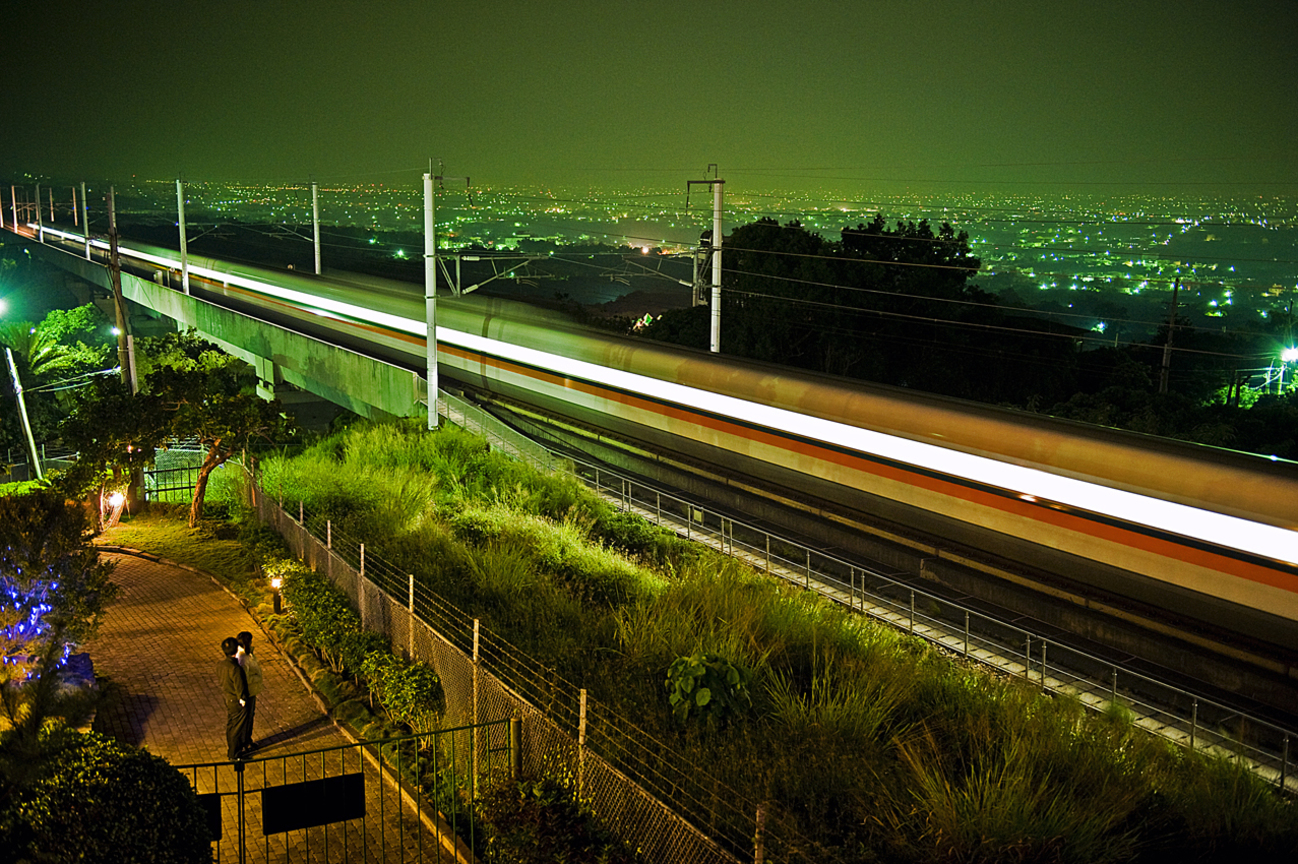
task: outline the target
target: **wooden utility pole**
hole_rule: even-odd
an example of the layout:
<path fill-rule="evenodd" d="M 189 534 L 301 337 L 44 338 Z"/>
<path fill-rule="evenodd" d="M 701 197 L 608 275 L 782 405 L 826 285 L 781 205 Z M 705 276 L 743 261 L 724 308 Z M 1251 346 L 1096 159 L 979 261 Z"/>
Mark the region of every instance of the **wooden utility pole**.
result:
<path fill-rule="evenodd" d="M 1167 393 L 1174 331 L 1180 280 L 1179 275 L 1174 283 L 1174 288 L 1169 311 L 1168 330 L 1162 361 L 1159 383 L 1159 394 Z"/>

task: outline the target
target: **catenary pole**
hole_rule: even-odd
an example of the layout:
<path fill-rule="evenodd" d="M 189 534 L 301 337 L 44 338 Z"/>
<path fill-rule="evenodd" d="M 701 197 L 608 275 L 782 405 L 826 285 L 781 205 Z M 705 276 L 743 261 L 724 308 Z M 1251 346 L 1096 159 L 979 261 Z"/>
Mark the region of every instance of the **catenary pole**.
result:
<path fill-rule="evenodd" d="M 113 293 L 118 346 L 119 367 L 121 371 L 122 381 L 135 391 L 134 384 L 135 380 L 134 369 L 133 344 L 128 335 L 128 322 L 121 285 L 121 277 L 117 227 L 115 213 L 115 189 L 110 186 L 107 200 L 109 223 L 109 269 L 110 281 Z"/>
<path fill-rule="evenodd" d="M 183 185 L 182 179 L 178 178 L 176 184 L 178 206 L 180 250 L 182 275 L 182 289 L 184 294 L 190 294 L 187 252 L 187 234 L 186 230 Z"/>
<path fill-rule="evenodd" d="M 87 261 L 91 261 L 91 242 L 89 232 L 88 205 L 86 194 L 86 185 L 83 181 L 81 184 L 81 198 L 82 220 L 84 240 L 85 257 Z"/>
<path fill-rule="evenodd" d="M 313 178 L 311 182 L 312 192 L 313 226 L 315 275 L 321 275 L 322 270 L 321 261 L 321 248 L 319 214 L 318 197 L 318 184 Z"/>
<path fill-rule="evenodd" d="M 710 322 L 710 351 L 718 354 L 720 350 L 722 239 L 722 209 L 724 181 L 719 178 L 713 181 L 714 195 L 714 211 L 712 245 L 713 250 Z"/>
<path fill-rule="evenodd" d="M 437 397 L 438 393 L 437 346 L 436 337 L 436 246 L 433 177 L 431 170 L 423 176 L 424 192 L 425 266 L 426 332 L 427 393 L 428 411 L 427 425 L 430 430 L 438 427 Z"/>

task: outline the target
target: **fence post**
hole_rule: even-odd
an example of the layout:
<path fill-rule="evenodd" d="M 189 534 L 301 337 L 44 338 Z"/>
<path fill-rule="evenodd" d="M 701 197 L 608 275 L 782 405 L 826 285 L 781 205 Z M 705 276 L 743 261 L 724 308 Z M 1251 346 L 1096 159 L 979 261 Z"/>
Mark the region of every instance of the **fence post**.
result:
<path fill-rule="evenodd" d="M 656 524 L 661 526 L 662 522 L 661 507 L 661 490 L 656 490 Z"/>
<path fill-rule="evenodd" d="M 1194 751 L 1197 728 L 1198 699 L 1194 698 L 1192 706 L 1192 711 L 1190 737 L 1190 749 Z"/>
<path fill-rule="evenodd" d="M 810 547 L 806 548 L 805 581 L 804 588 L 809 591 L 810 571 Z"/>
<path fill-rule="evenodd" d="M 965 621 L 964 644 L 964 656 L 968 657 L 969 649 L 970 627 L 970 612 L 965 609 Z"/>
<path fill-rule="evenodd" d="M 520 718 L 514 717 L 509 720 L 509 742 L 511 775 L 515 780 L 521 776 L 521 732 L 522 722 Z"/>
<path fill-rule="evenodd" d="M 300 498 L 299 505 L 299 524 L 304 526 L 304 503 Z"/>
<path fill-rule="evenodd" d="M 765 537 L 766 539 L 766 573 L 769 577 L 771 570 L 770 533 L 766 533 Z"/>
<path fill-rule="evenodd" d="M 909 625 L 909 631 L 912 636 L 914 632 L 915 614 L 915 592 L 912 587 L 910 590 L 910 602 Z"/>
<path fill-rule="evenodd" d="M 1116 665 L 1113 668 L 1113 673 L 1111 693 L 1111 704 L 1115 706 L 1117 705 L 1116 695 L 1118 671 Z"/>
<path fill-rule="evenodd" d="M 579 692 L 579 700 L 578 753 L 577 780 L 577 796 L 579 801 L 584 798 L 584 772 L 587 718 L 587 690 L 583 688 Z"/>
<path fill-rule="evenodd" d="M 1041 661 L 1041 680 L 1043 691 L 1046 689 L 1046 674 L 1047 652 L 1047 643 L 1043 638 L 1041 645 L 1042 660 Z"/>
<path fill-rule="evenodd" d="M 1031 642 L 1032 636 L 1029 634 L 1026 635 L 1025 650 L 1025 669 L 1024 674 L 1025 680 L 1030 678 L 1030 672 Z"/>
<path fill-rule="evenodd" d="M 415 581 L 413 573 L 408 576 L 408 650 L 409 658 L 414 662 L 416 656 L 414 639 L 415 627 L 415 611 L 414 606 L 415 598 L 414 593 L 415 585 Z"/>
<path fill-rule="evenodd" d="M 479 687 L 480 655 L 479 651 L 480 619 L 474 618 L 473 626 L 472 661 L 473 665 L 472 690 L 472 704 L 471 708 L 473 729 L 472 736 L 472 754 L 473 788 L 476 795 L 478 776 L 479 737 L 478 725 L 479 721 Z"/>
<path fill-rule="evenodd" d="M 326 546 L 328 550 L 332 551 L 332 540 L 331 519 L 328 519 L 326 526 Z"/>
<path fill-rule="evenodd" d="M 365 547 L 362 542 L 359 546 L 359 575 L 362 580 L 365 576 Z"/>
<path fill-rule="evenodd" d="M 758 804 L 756 812 L 755 824 L 754 847 L 754 864 L 764 864 L 765 860 L 764 838 L 766 815 L 766 803 Z"/>

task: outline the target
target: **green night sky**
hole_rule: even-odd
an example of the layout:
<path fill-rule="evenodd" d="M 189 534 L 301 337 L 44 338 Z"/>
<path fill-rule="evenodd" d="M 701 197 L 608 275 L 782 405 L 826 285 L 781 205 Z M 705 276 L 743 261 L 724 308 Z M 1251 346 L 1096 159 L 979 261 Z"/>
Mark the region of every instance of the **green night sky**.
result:
<path fill-rule="evenodd" d="M 436 156 L 450 175 L 472 175 L 475 184 L 679 184 L 715 161 L 728 181 L 751 188 L 858 188 L 883 184 L 952 189 L 1029 189 L 1038 184 L 1121 191 L 1193 188 L 1280 195 L 1298 192 L 1298 2 L 1224 2 L 927 2 L 624 2 L 238 2 L 9 3 L 4 11 L 4 110 L 0 116 L 0 178 L 27 173 L 68 180 L 140 177 L 265 181 L 318 179 L 400 182 Z"/>

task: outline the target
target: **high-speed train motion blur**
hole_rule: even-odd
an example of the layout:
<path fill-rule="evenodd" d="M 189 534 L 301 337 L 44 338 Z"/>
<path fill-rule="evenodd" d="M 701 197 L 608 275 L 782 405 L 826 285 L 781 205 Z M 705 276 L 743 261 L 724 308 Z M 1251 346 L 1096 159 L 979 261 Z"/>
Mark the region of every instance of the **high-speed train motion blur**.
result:
<path fill-rule="evenodd" d="M 561 315 L 518 303 L 472 295 L 446 299 L 438 303 L 438 365 L 444 378 L 773 484 L 940 535 L 1084 581 L 1094 574 L 1108 587 L 1130 585 L 1129 596 L 1150 597 L 1204 621 L 1235 621 L 1234 628 L 1298 651 L 1298 463 L 1112 430 L 718 355 L 582 328 Z M 421 286 L 353 274 L 330 278 L 189 258 L 192 290 L 299 322 L 301 328 L 421 370 L 424 364 L 426 323 Z M 170 250 L 125 242 L 122 257 L 142 270 L 178 271 L 179 255 Z M 44 230 L 80 246 L 81 236 Z"/>

